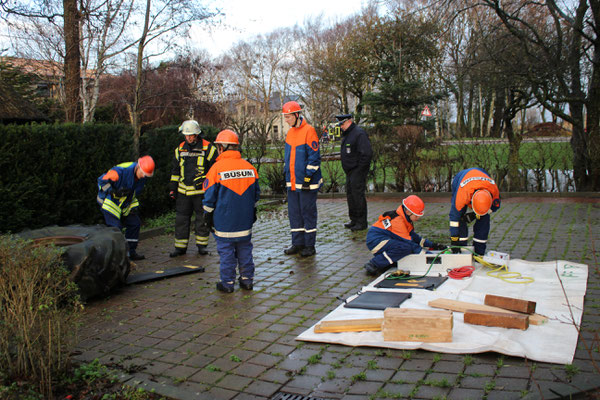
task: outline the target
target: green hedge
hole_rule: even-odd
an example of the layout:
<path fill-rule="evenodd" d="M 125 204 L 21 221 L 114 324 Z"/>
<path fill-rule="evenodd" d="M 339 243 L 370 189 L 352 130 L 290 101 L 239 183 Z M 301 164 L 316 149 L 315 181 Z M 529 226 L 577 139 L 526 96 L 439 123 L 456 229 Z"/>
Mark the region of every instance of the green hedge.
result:
<path fill-rule="evenodd" d="M 30 125 L 0 125 L 0 167 L 2 171 L 0 178 L 0 232 L 18 232 L 25 228 L 33 229 L 49 225 L 65 225 L 75 223 L 89 224 L 102 223 L 103 219 L 96 202 L 97 188 L 97 177 L 116 164 L 134 160 L 132 146 L 132 132 L 130 126 L 106 124 L 34 124 Z M 140 200 L 142 217 L 154 216 L 165 212 L 173 207 L 166 196 L 174 148 L 184 139 L 177 131 L 177 126 L 170 126 L 144 133 L 140 141 L 140 154 L 151 154 L 156 163 L 155 177 L 150 178 Z M 217 131 L 215 127 L 206 126 L 202 129 L 207 139 L 213 141 Z"/>

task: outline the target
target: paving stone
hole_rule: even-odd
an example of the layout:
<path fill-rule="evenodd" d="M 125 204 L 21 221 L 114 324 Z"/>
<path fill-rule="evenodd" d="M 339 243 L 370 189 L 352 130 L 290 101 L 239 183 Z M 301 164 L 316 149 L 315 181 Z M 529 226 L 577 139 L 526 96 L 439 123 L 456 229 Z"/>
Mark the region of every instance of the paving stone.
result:
<path fill-rule="evenodd" d="M 443 372 L 454 373 L 456 374 L 462 372 L 464 366 L 462 362 L 452 361 L 438 361 L 433 367 L 436 372 Z"/>
<path fill-rule="evenodd" d="M 413 371 L 425 371 L 429 369 L 433 366 L 433 361 L 431 360 L 424 359 L 420 360 L 418 359 L 409 359 L 411 360 L 406 360 L 402 365 L 402 370 Z"/>
<path fill-rule="evenodd" d="M 464 373 L 467 375 L 474 375 L 472 374 L 483 376 L 492 376 L 494 375 L 496 370 L 496 366 L 494 365 L 490 365 L 479 364 L 475 365 L 471 365 L 466 367 Z"/>
<path fill-rule="evenodd" d="M 213 385 L 218 381 L 225 376 L 225 373 L 221 371 L 213 371 L 203 368 L 195 374 L 190 377 L 190 381 L 202 383 L 208 385 Z"/>
<path fill-rule="evenodd" d="M 244 388 L 250 384 L 253 380 L 250 378 L 238 375 L 230 374 L 224 377 L 216 383 L 217 386 L 223 388 L 242 392 Z"/>
<path fill-rule="evenodd" d="M 463 377 L 460 381 L 460 387 L 465 388 L 483 389 L 486 385 L 489 382 L 493 381 L 493 377 L 475 377 L 465 376 L 467 377 Z"/>
<path fill-rule="evenodd" d="M 406 397 L 415 390 L 416 386 L 415 384 L 411 384 L 405 383 L 401 384 L 393 383 L 387 383 L 383 386 L 382 390 L 389 394 L 391 398 L 392 397 L 397 397 L 404 398 Z"/>
<path fill-rule="evenodd" d="M 496 389 L 513 390 L 525 390 L 528 388 L 529 380 L 527 379 L 509 378 L 499 377 L 495 378 L 496 385 Z"/>
<path fill-rule="evenodd" d="M 524 396 L 521 392 L 511 391 L 494 390 L 490 392 L 487 395 L 486 399 L 489 400 L 513 400 L 520 399 Z"/>
<path fill-rule="evenodd" d="M 454 388 L 450 390 L 446 400 L 478 400 L 483 398 L 485 393 L 484 390 L 471 389 L 461 388 Z"/>
<path fill-rule="evenodd" d="M 434 387 L 423 385 L 418 388 L 414 398 L 419 399 L 432 399 L 436 398 L 437 399 L 441 398 L 446 397 L 450 390 L 449 388 Z"/>
<path fill-rule="evenodd" d="M 407 383 L 415 383 L 425 378 L 427 372 L 421 371 L 401 371 L 403 370 L 395 372 L 397 373 L 392 377 L 392 381 Z"/>
<path fill-rule="evenodd" d="M 310 391 L 318 387 L 321 383 L 321 378 L 316 376 L 301 375 L 297 375 L 292 377 L 290 381 L 286 383 L 286 387 L 302 388 Z"/>
<path fill-rule="evenodd" d="M 250 394 L 257 396 L 263 396 L 269 398 L 279 391 L 280 386 L 279 384 L 275 384 L 271 382 L 259 380 L 255 380 L 244 389 L 244 392 Z"/>
<path fill-rule="evenodd" d="M 378 392 L 384 384 L 382 382 L 358 381 L 353 384 L 349 388 L 347 394 L 360 394 L 365 395 L 374 394 Z"/>

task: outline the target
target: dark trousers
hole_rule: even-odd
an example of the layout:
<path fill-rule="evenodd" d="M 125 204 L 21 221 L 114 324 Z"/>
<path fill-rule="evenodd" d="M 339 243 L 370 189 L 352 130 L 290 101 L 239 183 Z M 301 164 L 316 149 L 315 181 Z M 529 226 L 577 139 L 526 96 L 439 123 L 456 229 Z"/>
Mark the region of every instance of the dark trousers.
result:
<path fill-rule="evenodd" d="M 208 245 L 209 230 L 204 220 L 204 214 L 202 202 L 204 195 L 199 195 L 187 196 L 179 194 L 176 201 L 175 239 L 175 248 L 187 249 L 189 238 L 192 214 L 195 213 L 195 240 L 197 245 Z"/>
<path fill-rule="evenodd" d="M 316 203 L 318 190 L 313 190 L 307 191 L 297 190 L 293 191 L 287 188 L 288 214 L 292 237 L 292 245 L 311 247 L 315 246 L 317 225 L 317 210 Z"/>
<path fill-rule="evenodd" d="M 126 216 L 122 216 L 121 219 L 117 219 L 114 215 L 104 210 L 101 210 L 107 226 L 115 227 L 122 231 L 125 227 L 125 236 L 129 250 L 136 250 L 138 244 L 141 222 L 138 212 L 137 207 L 130 211 L 130 213 Z"/>
<path fill-rule="evenodd" d="M 365 195 L 366 189 L 366 183 L 368 171 L 368 168 L 357 167 L 346 173 L 346 194 L 348 206 L 349 218 L 356 225 L 367 226 L 367 204 Z"/>
<path fill-rule="evenodd" d="M 236 276 L 236 268 L 239 269 L 239 277 L 248 283 L 252 283 L 254 278 L 255 267 L 252 253 L 253 247 L 251 239 L 233 242 L 223 240 L 215 236 L 216 245 L 220 258 L 220 281 L 227 287 L 233 287 Z"/>

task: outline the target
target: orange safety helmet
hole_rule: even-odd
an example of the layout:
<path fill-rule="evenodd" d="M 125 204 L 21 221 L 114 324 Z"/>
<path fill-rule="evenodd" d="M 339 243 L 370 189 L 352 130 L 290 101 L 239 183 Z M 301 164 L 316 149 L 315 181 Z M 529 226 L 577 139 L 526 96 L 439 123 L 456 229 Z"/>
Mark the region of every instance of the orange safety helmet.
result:
<path fill-rule="evenodd" d="M 224 129 L 226 130 L 223 130 L 218 134 L 214 143 L 219 144 L 232 144 L 239 145 L 239 138 L 237 134 L 233 131 L 228 129 Z"/>
<path fill-rule="evenodd" d="M 420 217 L 424 215 L 424 211 L 425 205 L 423 201 L 418 196 L 414 195 L 410 195 L 402 201 L 402 206 L 403 206 L 412 213 Z M 400 206 L 396 213 L 400 214 L 402 210 Z"/>
<path fill-rule="evenodd" d="M 155 167 L 155 163 L 152 157 L 148 155 L 141 157 L 138 160 L 138 164 L 140 168 L 143 173 L 144 177 L 152 177 L 154 172 Z"/>
<path fill-rule="evenodd" d="M 482 189 L 474 192 L 471 201 L 471 206 L 473 210 L 477 215 L 481 216 L 487 214 L 491 207 L 493 199 L 491 194 L 486 189 Z"/>
<path fill-rule="evenodd" d="M 284 115 L 289 114 L 298 113 L 302 111 L 302 109 L 298 103 L 294 101 L 289 101 L 283 105 L 282 112 Z"/>

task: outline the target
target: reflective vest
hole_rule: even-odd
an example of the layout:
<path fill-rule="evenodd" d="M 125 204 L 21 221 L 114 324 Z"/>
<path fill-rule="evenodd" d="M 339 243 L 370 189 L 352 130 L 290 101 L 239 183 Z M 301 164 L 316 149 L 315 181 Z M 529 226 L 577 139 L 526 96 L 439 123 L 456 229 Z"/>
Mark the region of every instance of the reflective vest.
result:
<path fill-rule="evenodd" d="M 217 154 L 216 147 L 208 141 L 202 139 L 191 145 L 184 141 L 175 149 L 169 189 L 188 196 L 202 194 L 204 193 L 203 184 L 206 174 L 215 161 Z"/>

